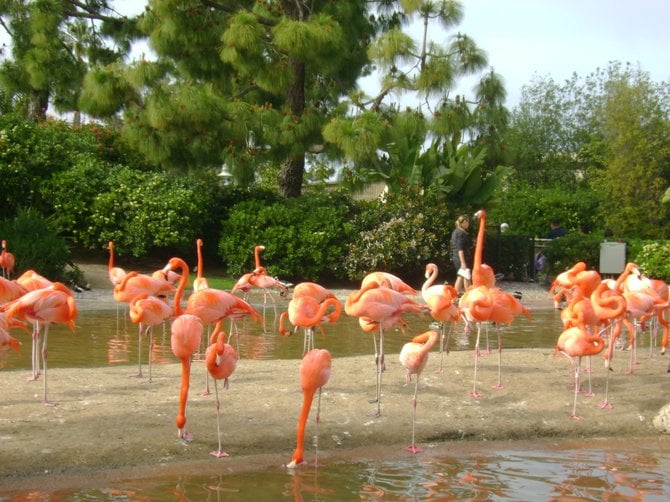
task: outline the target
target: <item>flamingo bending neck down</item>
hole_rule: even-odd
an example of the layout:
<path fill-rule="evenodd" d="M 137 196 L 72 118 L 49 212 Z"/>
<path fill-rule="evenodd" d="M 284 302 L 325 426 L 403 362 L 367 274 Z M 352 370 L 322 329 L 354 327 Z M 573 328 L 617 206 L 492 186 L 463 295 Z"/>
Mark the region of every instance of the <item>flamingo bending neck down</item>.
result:
<path fill-rule="evenodd" d="M 190 380 L 191 359 L 196 350 L 200 347 L 200 343 L 203 330 L 203 325 L 199 318 L 190 314 L 182 314 L 173 321 L 171 328 L 171 348 L 173 353 L 181 362 L 182 369 L 181 376 L 181 382 L 179 398 L 179 410 L 176 418 L 176 422 L 178 437 L 185 440 L 191 440 L 193 436 L 185 431 L 186 417 L 186 409 Z"/>
<path fill-rule="evenodd" d="M 406 381 L 410 383 L 412 376 L 416 374 L 414 394 L 412 402 L 412 443 L 405 449 L 412 453 L 416 453 L 424 451 L 416 445 L 415 438 L 416 411 L 419 380 L 420 375 L 427 363 L 429 352 L 436 342 L 439 336 L 440 326 L 436 324 L 431 326 L 431 330 L 424 333 L 413 338 L 411 342 L 406 343 L 402 348 L 399 357 L 400 362 L 406 369 Z"/>
<path fill-rule="evenodd" d="M 315 422 L 316 426 L 315 466 L 317 462 L 318 446 L 318 425 L 320 418 L 321 389 L 328 382 L 331 371 L 331 355 L 326 349 L 312 349 L 303 356 L 300 366 L 300 382 L 303 393 L 303 402 L 298 423 L 296 445 L 291 461 L 286 467 L 293 468 L 304 463 L 304 440 L 306 423 L 309 415 L 314 396 L 318 390 L 318 398 Z"/>

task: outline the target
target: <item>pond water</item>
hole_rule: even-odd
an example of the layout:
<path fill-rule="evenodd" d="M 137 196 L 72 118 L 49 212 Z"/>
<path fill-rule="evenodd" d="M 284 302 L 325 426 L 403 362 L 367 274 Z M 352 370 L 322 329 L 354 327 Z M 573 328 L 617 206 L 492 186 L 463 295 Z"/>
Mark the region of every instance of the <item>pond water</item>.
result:
<path fill-rule="evenodd" d="M 115 310 L 80 311 L 75 333 L 60 324 L 51 326 L 48 338 L 48 367 L 93 367 L 111 365 L 138 364 L 138 326 L 122 319 L 117 321 Z M 272 309 L 267 308 L 265 325 L 248 321 L 237 321 L 242 334 L 239 339 L 240 357 L 244 359 L 300 359 L 303 345 L 297 343 L 290 337 L 281 336 L 278 331 L 278 321 Z M 549 348 L 554 347 L 561 329 L 559 312 L 553 308 L 534 309 L 532 321 L 520 315 L 511 326 L 501 326 L 503 348 Z M 315 332 L 315 345 L 320 348 L 327 348 L 334 357 L 374 354 L 372 335 L 362 332 L 357 319 L 343 314 L 336 323 L 323 325 L 323 329 Z M 431 320 L 429 316 L 407 316 L 408 327 L 404 333 L 397 331 L 386 331 L 384 349 L 388 353 L 398 353 L 403 345 L 413 336 L 427 330 Z M 13 328 L 12 335 L 23 343 L 21 352 L 0 352 L 0 368 L 14 369 L 31 368 L 31 339 L 30 334 Z M 157 364 L 179 361 L 171 353 L 169 325 L 155 327 L 152 363 Z M 475 337 L 466 335 L 462 323 L 447 327 L 448 350 L 469 350 L 474 348 Z M 495 327 L 483 327 L 480 347 L 498 348 Z M 149 343 L 147 337 L 142 337 L 142 352 L 143 365 L 147 362 Z M 285 303 L 277 305 L 279 312 Z M 292 336 L 303 336 L 301 332 Z M 263 305 L 256 305 L 261 311 Z M 203 355 L 197 354 L 196 359 Z"/>
<path fill-rule="evenodd" d="M 72 483 L 68 488 L 48 489 L 37 485 L 30 492 L 4 493 L 0 478 L 0 501 L 19 500 L 113 501 L 178 500 L 433 500 L 441 499 L 514 500 L 670 500 L 670 450 L 658 444 L 620 444 L 614 447 L 608 442 L 592 440 L 560 449 L 554 442 L 535 442 L 517 450 L 512 443 L 497 444 L 485 449 L 475 446 L 471 452 L 463 445 L 433 445 L 433 451 L 411 457 L 383 454 L 346 460 L 339 459 L 291 472 L 280 466 L 252 468 L 232 474 L 208 475 L 186 469 L 177 476 L 154 476 L 142 479 L 117 480 L 112 476 L 90 477 L 80 484 Z M 49 367 L 86 367 L 108 365 L 136 365 L 138 361 L 138 326 L 117 320 L 115 310 L 81 311 L 74 334 L 61 326 L 53 326 L 49 335 Z M 269 359 L 298 359 L 301 355 L 301 344 L 278 334 L 277 322 L 272 309 L 267 309 L 265 327 L 248 322 L 241 325 L 240 358 Z M 501 329 L 504 348 L 553 348 L 561 331 L 560 312 L 551 308 L 533 309 L 533 320 L 518 317 L 512 325 Z M 362 332 L 356 320 L 343 314 L 339 321 L 315 333 L 315 346 L 329 349 L 334 357 L 373 354 L 372 336 Z M 23 342 L 21 353 L 0 352 L 0 368 L 30 369 L 30 335 L 13 329 L 12 334 Z M 430 318 L 408 317 L 409 326 L 405 333 L 391 332 L 386 335 L 385 352 L 395 354 L 410 337 L 427 329 Z M 153 364 L 176 362 L 170 348 L 169 327 L 157 326 L 152 357 Z M 467 336 L 460 324 L 448 330 L 449 350 L 473 350 L 474 336 Z M 497 348 L 496 328 L 488 327 L 488 340 L 493 351 Z M 145 365 L 149 343 L 143 338 L 142 357 Z M 482 336 L 481 347 L 487 348 L 486 330 Z"/>

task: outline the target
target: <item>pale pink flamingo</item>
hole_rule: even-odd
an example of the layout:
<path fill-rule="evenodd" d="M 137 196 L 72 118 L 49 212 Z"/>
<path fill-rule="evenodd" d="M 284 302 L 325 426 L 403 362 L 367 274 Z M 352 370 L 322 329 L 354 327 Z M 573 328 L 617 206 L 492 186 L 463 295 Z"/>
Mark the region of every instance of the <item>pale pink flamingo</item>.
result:
<path fill-rule="evenodd" d="M 417 453 L 423 451 L 415 442 L 415 428 L 417 399 L 419 380 L 420 375 L 427 363 L 429 352 L 436 342 L 439 336 L 439 326 L 433 326 L 435 328 L 413 338 L 411 342 L 404 344 L 399 355 L 399 359 L 401 363 L 406 370 L 406 381 L 411 383 L 412 375 L 416 375 L 414 395 L 412 402 L 412 440 L 411 445 L 404 449 L 412 453 Z"/>
<path fill-rule="evenodd" d="M 21 288 L 27 291 L 33 291 L 51 287 L 54 283 L 32 269 L 28 269 L 13 281 Z M 32 374 L 29 380 L 37 380 L 41 372 L 40 367 L 40 347 L 41 328 L 39 320 L 30 321 L 32 324 L 32 347 L 31 352 Z"/>
<path fill-rule="evenodd" d="M 49 328 L 52 323 L 62 323 L 68 325 L 73 332 L 75 328 L 74 322 L 78 315 L 77 306 L 72 291 L 60 282 L 56 282 L 50 287 L 29 292 L 17 299 L 0 307 L 2 311 L 7 312 L 7 320 L 9 321 L 16 315 L 34 324 L 38 321 L 44 328 L 42 347 L 42 362 L 44 373 L 44 387 L 43 404 L 50 404 L 47 398 L 47 343 Z"/>
<path fill-rule="evenodd" d="M 368 284 L 369 289 L 352 292 L 347 298 L 345 304 L 345 312 L 350 316 L 354 317 L 365 318 L 371 322 L 379 324 L 379 351 L 375 358 L 377 375 L 376 388 L 376 398 L 371 402 L 377 402 L 377 409 L 373 416 L 381 416 L 381 392 L 382 374 L 385 368 L 384 359 L 384 325 L 388 323 L 392 325 L 400 322 L 404 313 L 426 313 L 430 307 L 419 303 L 404 294 L 387 287 L 376 287 L 376 285 Z"/>
<path fill-rule="evenodd" d="M 557 341 L 556 350 L 566 356 L 572 363 L 574 370 L 574 394 L 573 409 L 570 418 L 576 420 L 582 419 L 576 413 L 577 396 L 580 389 L 580 384 L 579 380 L 580 376 L 581 358 L 585 356 L 592 356 L 601 353 L 605 347 L 605 342 L 600 336 L 592 335 L 582 326 L 575 326 L 564 330 Z"/>
<path fill-rule="evenodd" d="M 225 338 L 226 334 L 221 330 L 222 321 L 219 321 L 216 326 L 210 338 L 210 344 L 206 350 L 205 358 L 206 362 L 207 370 L 214 380 L 215 395 L 216 399 L 217 423 L 218 449 L 209 453 L 211 455 L 219 458 L 230 456 L 222 449 L 221 442 L 220 413 L 220 403 L 217 384 L 219 380 L 223 381 L 224 389 L 228 389 L 229 382 L 229 378 L 235 370 L 237 361 L 237 355 L 233 347 L 225 342 Z"/>
<path fill-rule="evenodd" d="M 299 465 L 304 463 L 304 439 L 306 424 L 314 397 L 318 390 L 318 398 L 316 416 L 315 421 L 317 442 L 315 448 L 315 465 L 317 464 L 318 444 L 318 425 L 320 418 L 320 412 L 321 390 L 328 381 L 331 373 L 331 355 L 326 349 L 312 349 L 303 356 L 300 366 L 300 382 L 303 393 L 303 402 L 298 423 L 296 446 L 291 461 L 286 468 L 294 468 Z"/>

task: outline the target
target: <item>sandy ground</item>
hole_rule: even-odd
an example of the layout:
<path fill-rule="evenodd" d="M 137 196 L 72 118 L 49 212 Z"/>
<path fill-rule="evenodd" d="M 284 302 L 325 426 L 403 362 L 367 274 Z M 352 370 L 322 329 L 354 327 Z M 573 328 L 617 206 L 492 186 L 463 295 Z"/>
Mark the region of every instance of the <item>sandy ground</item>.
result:
<path fill-rule="evenodd" d="M 200 396 L 205 365 L 194 362 L 185 429 L 193 434 L 193 441 L 178 440 L 175 422 L 181 371 L 179 363 L 155 367 L 153 382 L 130 377 L 131 367 L 49 370 L 49 394 L 58 406 L 41 405 L 41 382 L 28 382 L 26 370 L 3 371 L 0 389 L 0 486 L 4 491 L 41 486 L 58 486 L 76 478 L 80 484 L 93 477 L 127 479 L 157 472 L 169 473 L 189 465 L 203 474 L 287 464 L 296 442 L 296 424 L 302 400 L 298 377 L 299 361 L 240 360 L 227 390 L 220 389 L 223 447 L 231 457 L 216 459 L 208 454 L 217 447 L 216 402 L 214 395 Z M 573 369 L 565 356 L 555 356 L 551 350 L 527 349 L 503 351 L 503 389 L 491 389 L 498 379 L 498 360 L 495 354 L 481 358 L 476 384 L 484 396 L 472 398 L 473 352 L 453 352 L 443 357 L 443 373 L 438 373 L 440 354 L 434 351 L 420 379 L 415 440 L 426 454 L 468 441 L 475 448 L 487 441 L 578 440 L 585 438 L 617 438 L 669 441 L 652 426 L 653 418 L 668 401 L 668 355 L 640 353 L 632 375 L 626 375 L 629 353 L 618 352 L 608 379 L 611 409 L 601 409 L 607 376 L 601 357 L 593 358 L 591 374 L 582 373 L 583 388 L 587 390 L 589 375 L 595 397 L 578 394 L 577 413 L 583 420 L 570 420 L 573 402 Z M 410 443 L 414 383 L 407 383 L 397 354 L 387 354 L 382 387 L 381 417 L 369 416 L 376 406 L 368 402 L 375 390 L 375 367 L 372 355 L 333 360 L 331 377 L 322 392 L 318 442 L 319 459 L 355 457 L 360 451 L 383 450 L 385 455 L 412 455 L 402 449 Z M 94 288 L 77 301 L 81 309 L 97 307 L 110 296 L 106 284 L 87 267 L 87 278 Z M 544 289 L 526 284 L 524 303 L 531 308 L 551 308 Z M 306 460 L 313 462 L 315 454 L 315 402 L 307 429 Z"/>

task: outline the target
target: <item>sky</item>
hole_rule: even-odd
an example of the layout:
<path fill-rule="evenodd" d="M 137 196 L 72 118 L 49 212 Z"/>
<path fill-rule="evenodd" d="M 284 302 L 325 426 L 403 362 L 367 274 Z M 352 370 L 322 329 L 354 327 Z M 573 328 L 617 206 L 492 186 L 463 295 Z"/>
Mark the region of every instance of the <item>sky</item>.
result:
<path fill-rule="evenodd" d="M 559 84 L 574 74 L 585 77 L 599 68 L 606 68 L 610 61 L 630 62 L 649 74 L 654 82 L 670 81 L 670 2 L 666 0 L 461 0 L 464 10 L 464 20 L 452 31 L 446 32 L 447 36 L 459 31 L 472 37 L 479 47 L 487 53 L 490 66 L 503 77 L 508 94 L 506 104 L 512 109 L 520 99 L 522 87 L 531 82 L 534 76 L 550 77 Z M 121 12 L 135 13 L 142 10 L 145 2 L 134 0 L 114 0 L 115 4 Z M 469 95 L 475 81 L 463 81 L 459 92 Z"/>
<path fill-rule="evenodd" d="M 606 68 L 610 61 L 629 62 L 648 73 L 655 82 L 670 81 L 670 3 L 666 0 L 462 0 L 464 19 L 456 30 L 468 35 L 487 53 L 490 66 L 503 77 L 508 94 L 506 105 L 511 108 L 518 103 L 523 86 L 530 83 L 534 76 L 550 77 L 559 84 L 574 74 L 584 78 L 598 68 Z"/>

